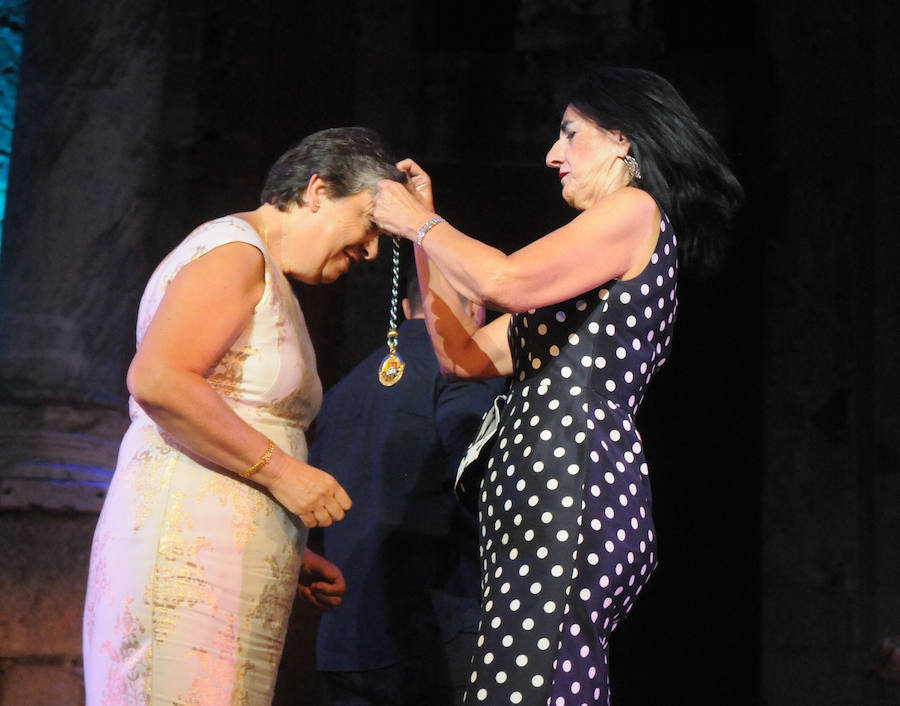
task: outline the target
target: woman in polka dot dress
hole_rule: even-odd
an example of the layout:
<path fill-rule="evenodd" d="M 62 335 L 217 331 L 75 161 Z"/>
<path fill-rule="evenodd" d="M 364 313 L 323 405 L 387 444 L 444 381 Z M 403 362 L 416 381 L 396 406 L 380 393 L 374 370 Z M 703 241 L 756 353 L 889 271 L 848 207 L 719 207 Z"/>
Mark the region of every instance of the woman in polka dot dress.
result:
<path fill-rule="evenodd" d="M 479 492 L 482 574 L 482 616 L 466 703 L 568 706 L 609 702 L 607 658 L 609 635 L 631 608 L 657 563 L 648 471 L 635 418 L 648 382 L 669 355 L 677 306 L 676 287 L 680 251 L 683 259 L 713 260 L 720 235 L 741 198 L 741 190 L 716 143 L 669 84 L 653 73 L 630 69 L 600 69 L 571 86 L 558 138 L 547 154 L 546 165 L 559 170 L 563 199 L 582 212 L 571 222 L 509 256 L 461 233 L 433 213 L 430 179 L 411 159 L 397 165 L 409 173 L 415 194 L 386 181 L 379 186 L 374 217 L 380 227 L 417 242 L 416 254 L 433 345 L 446 373 L 462 377 L 510 376 L 510 386 Z M 457 314 L 451 290 L 508 314 L 475 331 Z"/>

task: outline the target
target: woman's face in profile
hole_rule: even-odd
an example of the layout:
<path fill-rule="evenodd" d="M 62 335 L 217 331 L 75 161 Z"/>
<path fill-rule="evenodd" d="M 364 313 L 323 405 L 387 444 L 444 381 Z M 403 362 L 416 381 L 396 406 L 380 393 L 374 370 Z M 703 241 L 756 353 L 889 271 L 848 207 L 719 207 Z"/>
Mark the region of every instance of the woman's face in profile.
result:
<path fill-rule="evenodd" d="M 372 220 L 373 197 L 370 191 L 364 190 L 349 197 L 332 199 L 325 196 L 320 198 L 317 208 L 309 222 L 313 232 L 293 238 L 297 246 L 305 249 L 312 267 L 313 283 L 328 283 L 334 281 L 344 274 L 354 265 L 363 260 L 373 260 L 377 254 L 379 231 Z"/>
<path fill-rule="evenodd" d="M 608 193 L 616 182 L 617 175 L 613 167 L 618 159 L 626 155 L 630 144 L 621 132 L 605 130 L 570 105 L 565 110 L 560 127 L 559 137 L 547 153 L 546 162 L 548 167 L 558 169 L 562 188 L 562 197 L 571 206 L 583 210 L 595 204 L 600 198 Z"/>

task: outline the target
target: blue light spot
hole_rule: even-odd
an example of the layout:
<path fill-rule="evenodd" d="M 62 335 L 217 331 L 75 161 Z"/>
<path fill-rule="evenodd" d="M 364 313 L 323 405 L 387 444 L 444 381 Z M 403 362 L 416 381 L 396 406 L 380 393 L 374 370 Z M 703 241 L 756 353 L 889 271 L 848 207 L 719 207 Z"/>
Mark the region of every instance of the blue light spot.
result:
<path fill-rule="evenodd" d="M 19 71 L 21 61 L 22 45 L 25 16 L 25 0 L 0 0 L 0 245 L 2 245 L 2 231 L 5 212 L 9 165 L 11 149 Z"/>

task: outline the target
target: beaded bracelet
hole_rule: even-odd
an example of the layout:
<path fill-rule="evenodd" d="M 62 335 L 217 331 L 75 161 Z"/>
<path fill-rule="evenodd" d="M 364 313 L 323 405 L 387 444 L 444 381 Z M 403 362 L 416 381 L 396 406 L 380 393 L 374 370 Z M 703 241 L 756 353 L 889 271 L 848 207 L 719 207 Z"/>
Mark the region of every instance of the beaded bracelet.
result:
<path fill-rule="evenodd" d="M 239 475 L 245 478 L 250 478 L 264 466 L 270 462 L 275 446 L 273 441 L 269 440 L 267 448 L 258 461 L 252 465 L 245 471 Z"/>
<path fill-rule="evenodd" d="M 436 216 L 425 223 L 417 232 L 417 244 L 421 247 L 425 236 L 429 230 L 440 223 L 446 223 L 446 220 L 439 216 Z"/>

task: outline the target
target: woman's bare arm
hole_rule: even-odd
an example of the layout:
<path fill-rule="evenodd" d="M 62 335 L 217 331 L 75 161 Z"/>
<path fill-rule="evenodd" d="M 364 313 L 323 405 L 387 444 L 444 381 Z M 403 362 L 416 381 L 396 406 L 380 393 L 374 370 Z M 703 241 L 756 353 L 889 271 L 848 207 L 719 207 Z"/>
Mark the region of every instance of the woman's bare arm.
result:
<path fill-rule="evenodd" d="M 444 222 L 430 229 L 422 244 L 430 260 L 443 274 L 451 287 L 465 297 L 501 311 L 520 312 L 563 301 L 612 279 L 627 279 L 636 275 L 645 267 L 655 246 L 659 231 L 659 211 L 653 198 L 644 191 L 628 187 L 609 194 L 564 226 L 538 239 L 510 255 L 467 236 Z M 414 241 L 419 227 L 434 215 L 412 201 L 405 189 L 382 181 L 376 201 L 375 217 L 381 227 Z"/>
<path fill-rule="evenodd" d="M 468 304 L 452 286 L 444 275 L 429 259 L 421 248 L 415 247 L 415 255 L 418 279 L 428 331 L 443 373 L 449 377 L 462 378 L 490 378 L 512 374 L 512 362 L 506 336 L 509 317 L 505 316 L 486 326 L 481 326 L 481 321 L 473 320 Z M 408 192 L 414 195 L 414 207 L 431 213 L 434 208 L 431 180 L 427 173 L 412 159 L 404 159 L 396 165 L 408 175 Z"/>
<path fill-rule="evenodd" d="M 194 453 L 221 467 L 239 473 L 253 465 L 267 449 L 269 440 L 239 417 L 206 381 L 206 375 L 248 324 L 264 288 L 264 261 L 261 251 L 246 243 L 232 243 L 218 247 L 182 268 L 168 288 L 144 336 L 129 369 L 127 383 L 133 397 L 157 424 Z M 276 448 L 270 461 L 252 479 L 269 488 L 274 496 L 308 525 L 327 524 L 342 518 L 351 503 L 342 488 L 326 473 L 299 462 Z"/>
<path fill-rule="evenodd" d="M 450 285 L 447 279 L 425 254 L 422 248 L 416 247 L 416 263 L 426 323 L 435 353 L 444 374 L 451 377 L 484 379 L 512 374 L 512 360 L 507 338 L 509 315 L 503 315 L 485 326 L 477 327 L 468 316 L 459 294 Z"/>
<path fill-rule="evenodd" d="M 660 215 L 655 202 L 646 192 L 628 187 L 612 193 L 567 224 L 510 255 L 467 236 L 444 222 L 430 228 L 415 253 L 429 333 L 443 372 L 459 377 L 487 377 L 511 374 L 512 360 L 507 341 L 508 316 L 499 318 L 487 326 L 478 329 L 465 317 L 459 296 L 504 312 L 520 312 L 563 301 L 615 278 L 627 279 L 639 274 L 649 260 L 657 240 Z M 375 219 L 381 227 L 415 242 L 419 227 L 434 217 L 430 178 L 412 159 L 397 164 L 409 174 L 414 193 L 395 183 L 381 182 L 376 199 Z"/>

